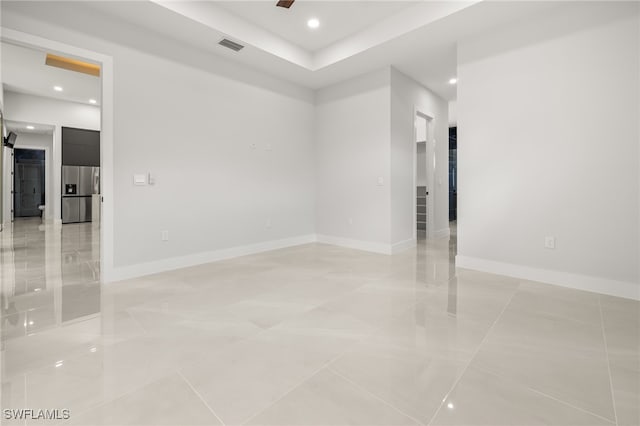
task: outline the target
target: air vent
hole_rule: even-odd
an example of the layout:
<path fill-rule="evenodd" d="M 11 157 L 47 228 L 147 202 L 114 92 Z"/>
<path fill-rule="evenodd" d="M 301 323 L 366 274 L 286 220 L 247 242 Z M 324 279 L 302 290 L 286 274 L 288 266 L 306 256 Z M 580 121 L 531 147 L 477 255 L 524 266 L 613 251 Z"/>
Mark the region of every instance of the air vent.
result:
<path fill-rule="evenodd" d="M 276 6 L 285 8 L 289 9 L 291 7 L 295 0 L 281 0 L 277 2 Z"/>
<path fill-rule="evenodd" d="M 218 44 L 222 46 L 226 47 L 237 52 L 244 48 L 244 46 L 238 43 L 232 41 L 228 39 L 224 38 Z"/>

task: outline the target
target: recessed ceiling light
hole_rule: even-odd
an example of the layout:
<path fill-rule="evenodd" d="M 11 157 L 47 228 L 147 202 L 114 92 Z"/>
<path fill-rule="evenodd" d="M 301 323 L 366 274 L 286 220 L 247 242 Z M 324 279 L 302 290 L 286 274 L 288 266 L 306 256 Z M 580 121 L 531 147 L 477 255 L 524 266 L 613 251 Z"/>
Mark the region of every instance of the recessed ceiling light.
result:
<path fill-rule="evenodd" d="M 61 92 L 63 91 L 63 88 L 60 86 L 55 86 L 52 88 L 56 91 Z"/>
<path fill-rule="evenodd" d="M 319 20 L 315 18 L 312 18 L 307 21 L 307 23 L 308 27 L 313 29 L 318 28 L 320 24 Z"/>
<path fill-rule="evenodd" d="M 30 130 L 34 130 L 36 128 L 32 125 L 28 125 L 27 124 L 26 129 Z"/>
<path fill-rule="evenodd" d="M 458 79 L 457 81 L 457 78 L 454 77 L 449 80 L 449 84 L 453 85 L 457 83 Z"/>
<path fill-rule="evenodd" d="M 89 103 L 94 104 L 95 104 L 98 102 L 94 99 L 89 99 Z"/>

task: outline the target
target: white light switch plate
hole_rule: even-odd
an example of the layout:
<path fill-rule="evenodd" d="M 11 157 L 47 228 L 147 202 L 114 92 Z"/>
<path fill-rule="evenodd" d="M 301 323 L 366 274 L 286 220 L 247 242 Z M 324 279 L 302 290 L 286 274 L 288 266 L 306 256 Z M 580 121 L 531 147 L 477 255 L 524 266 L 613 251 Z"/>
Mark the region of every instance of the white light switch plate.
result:
<path fill-rule="evenodd" d="M 134 174 L 133 181 L 134 181 L 134 185 L 146 185 L 146 175 L 144 174 Z"/>

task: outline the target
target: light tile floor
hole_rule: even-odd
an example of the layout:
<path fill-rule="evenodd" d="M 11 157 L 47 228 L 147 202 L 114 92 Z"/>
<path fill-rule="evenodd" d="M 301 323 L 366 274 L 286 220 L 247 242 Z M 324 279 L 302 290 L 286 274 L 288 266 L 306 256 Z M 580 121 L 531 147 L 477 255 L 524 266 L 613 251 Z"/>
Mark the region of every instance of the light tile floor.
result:
<path fill-rule="evenodd" d="M 99 284 L 98 229 L 89 224 L 42 227 L 37 221 L 18 221 L 0 236 L 2 328 L 2 408 L 69 409 L 72 417 L 65 424 L 156 425 L 403 425 L 407 424 L 460 425 L 640 425 L 640 306 L 637 302 L 455 268 L 456 238 L 420 242 L 416 248 L 391 257 L 319 244 L 304 245 L 106 285 Z M 2 416 L 1 424 L 25 424 Z M 56 422 L 32 421 L 26 424 L 52 424 Z"/>

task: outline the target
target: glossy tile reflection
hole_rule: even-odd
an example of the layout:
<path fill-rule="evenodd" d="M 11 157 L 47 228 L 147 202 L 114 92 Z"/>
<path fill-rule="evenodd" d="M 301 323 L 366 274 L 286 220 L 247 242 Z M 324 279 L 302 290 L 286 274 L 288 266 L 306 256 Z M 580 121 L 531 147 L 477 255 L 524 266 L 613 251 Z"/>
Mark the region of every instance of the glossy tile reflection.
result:
<path fill-rule="evenodd" d="M 3 345 L 10 339 L 27 336 L 99 313 L 100 305 L 99 228 L 90 223 L 62 225 L 43 225 L 39 218 L 19 218 L 0 234 L 0 275 L 1 281 L 0 294 L 2 309 L 2 339 Z"/>
<path fill-rule="evenodd" d="M 320 244 L 309 244 L 105 285 L 99 283 L 98 230 L 88 225 L 43 228 L 37 221 L 24 221 L 2 236 L 2 408 L 70 409 L 69 424 L 133 425 L 137 424 L 392 425 L 415 424 L 640 425 L 640 350 L 638 341 L 640 306 L 637 302 L 455 268 L 456 239 L 421 240 L 416 248 L 390 257 Z M 3 420 L 3 424 L 48 424 L 57 422 L 12 422 Z"/>

